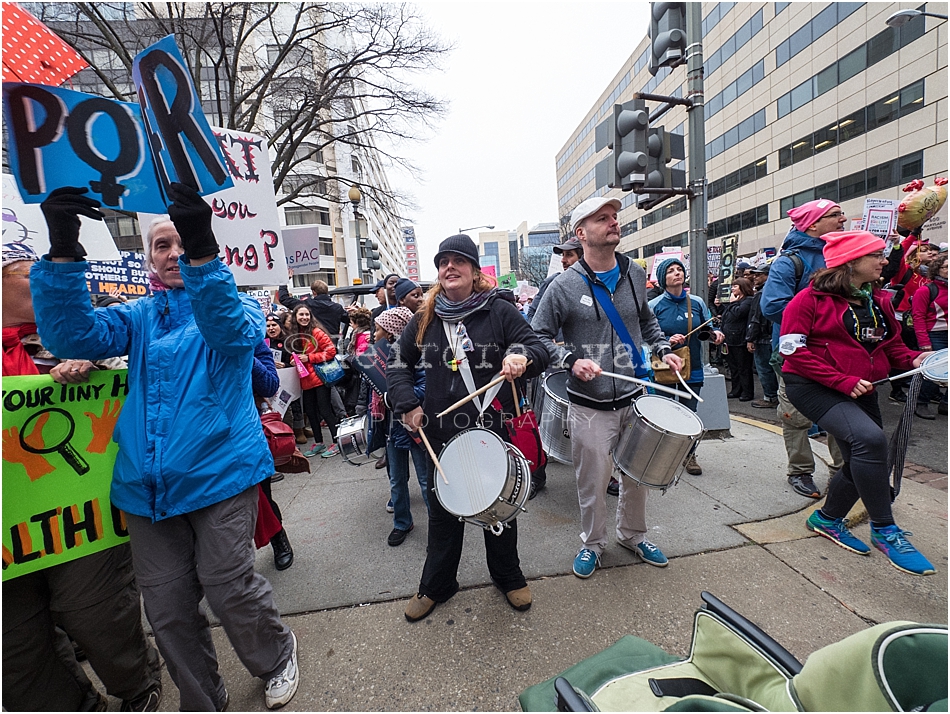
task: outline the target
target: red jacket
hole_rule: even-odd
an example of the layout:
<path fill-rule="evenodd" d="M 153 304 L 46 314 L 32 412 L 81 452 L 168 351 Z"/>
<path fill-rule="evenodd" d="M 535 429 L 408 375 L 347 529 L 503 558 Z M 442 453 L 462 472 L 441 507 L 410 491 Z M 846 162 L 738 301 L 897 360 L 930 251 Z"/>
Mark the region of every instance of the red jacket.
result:
<path fill-rule="evenodd" d="M 937 325 L 939 317 L 941 324 L 938 329 L 947 330 L 948 290 L 947 282 L 942 280 L 936 280 L 931 283 L 922 284 L 914 294 L 911 306 L 913 325 L 919 346 L 923 349 L 931 347 L 931 339 L 929 334 Z M 931 301 L 930 284 L 937 285 L 937 294 L 935 299 Z"/>
<path fill-rule="evenodd" d="M 323 385 L 322 381 L 310 365 L 327 361 L 333 359 L 336 355 L 336 350 L 329 336 L 318 328 L 313 328 L 312 333 L 313 340 L 306 339 L 304 345 L 304 351 L 300 358 L 308 368 L 309 375 L 301 380 L 301 386 L 303 390 L 311 389 Z M 295 336 L 285 340 L 285 345 L 294 347 L 299 355 L 299 348 L 296 342 L 301 339 Z"/>
<path fill-rule="evenodd" d="M 844 327 L 843 316 L 848 307 L 848 302 L 844 297 L 817 291 L 811 285 L 797 294 L 786 307 L 782 318 L 780 344 L 786 341 L 786 336 L 805 335 L 806 345 L 797 347 L 791 354 L 784 353 L 783 371 L 808 378 L 828 387 L 849 395 L 860 380 L 875 381 L 886 378 L 892 368 L 903 370 L 911 369 L 913 361 L 919 353 L 908 349 L 900 338 L 901 329 L 886 294 L 875 289 L 872 298 L 885 315 L 889 328 L 889 336 L 878 344 L 870 353 Z"/>

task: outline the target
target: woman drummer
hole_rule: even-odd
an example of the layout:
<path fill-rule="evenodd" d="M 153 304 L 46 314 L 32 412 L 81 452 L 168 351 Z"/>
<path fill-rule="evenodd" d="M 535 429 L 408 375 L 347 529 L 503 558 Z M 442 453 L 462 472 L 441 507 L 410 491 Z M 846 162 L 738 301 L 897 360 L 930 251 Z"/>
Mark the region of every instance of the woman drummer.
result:
<path fill-rule="evenodd" d="M 883 430 L 881 414 L 873 382 L 887 377 L 890 368 L 905 370 L 918 366 L 927 354 L 909 350 L 900 339 L 900 329 L 889 300 L 875 285 L 886 263 L 883 240 L 864 230 L 825 233 L 823 253 L 827 267 L 816 272 L 809 286 L 794 297 L 784 311 L 779 347 L 784 357 L 783 374 L 789 399 L 799 411 L 835 437 L 844 455 L 844 465 L 831 480 L 825 504 L 807 519 L 806 527 L 852 552 L 869 556 L 870 548 L 850 532 L 844 518 L 860 497 L 871 519 L 871 543 L 888 556 L 893 567 L 914 575 L 934 574 L 934 566 L 906 539 L 910 533 L 896 525 L 891 508 L 891 493 L 888 477 L 888 440 Z"/>
<path fill-rule="evenodd" d="M 522 376 L 531 377 L 541 373 L 549 361 L 548 352 L 505 292 L 495 289 L 479 269 L 478 250 L 469 235 L 455 235 L 443 241 L 435 258 L 439 278 L 424 306 L 412 318 L 391 353 L 387 374 L 389 395 L 394 411 L 412 431 L 422 427 L 436 454 L 459 433 L 479 425 L 509 442 L 503 418 L 515 412 L 511 388 L 501 389 L 480 416 L 473 400 L 438 419 L 436 415 L 469 394 L 462 371 L 470 370 L 476 390 L 500 374 L 510 381 Z M 430 499 L 427 555 L 418 592 L 408 603 L 404 616 L 412 623 L 428 616 L 437 605 L 450 599 L 460 587 L 457 578 L 465 525 L 457 516 L 447 511 L 437 499 Z M 488 568 L 493 581 L 514 609 L 524 611 L 531 606 L 531 594 L 521 570 L 517 546 L 517 521 L 512 519 L 499 537 L 485 530 L 484 535 Z M 413 390 L 415 365 L 425 366 L 426 393 L 422 405 Z M 436 477 L 431 463 L 428 476 L 430 484 Z M 445 468 L 447 479 L 453 479 L 452 470 Z"/>

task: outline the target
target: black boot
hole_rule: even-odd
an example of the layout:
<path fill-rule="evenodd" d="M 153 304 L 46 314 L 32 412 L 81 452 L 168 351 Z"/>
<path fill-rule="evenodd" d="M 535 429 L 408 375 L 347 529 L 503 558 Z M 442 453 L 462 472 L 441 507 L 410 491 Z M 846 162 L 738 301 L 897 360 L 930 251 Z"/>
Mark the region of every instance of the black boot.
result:
<path fill-rule="evenodd" d="M 275 566 L 278 571 L 286 570 L 292 565 L 294 556 L 293 551 L 286 534 L 286 530 L 282 529 L 272 537 L 270 542 L 273 549 Z"/>

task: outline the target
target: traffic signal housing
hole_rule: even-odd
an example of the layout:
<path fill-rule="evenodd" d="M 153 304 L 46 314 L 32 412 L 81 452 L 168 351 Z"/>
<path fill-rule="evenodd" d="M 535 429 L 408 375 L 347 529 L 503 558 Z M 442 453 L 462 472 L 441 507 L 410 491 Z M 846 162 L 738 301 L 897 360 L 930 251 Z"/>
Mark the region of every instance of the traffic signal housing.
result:
<path fill-rule="evenodd" d="M 637 197 L 637 207 L 641 210 L 648 210 L 671 198 L 673 196 L 650 194 L 648 189 L 655 188 L 671 189 L 684 187 L 686 182 L 685 171 L 681 169 L 671 169 L 668 164 L 672 161 L 685 159 L 685 141 L 682 135 L 668 133 L 664 127 L 653 127 L 648 130 L 647 147 L 648 163 L 642 191 Z"/>
<path fill-rule="evenodd" d="M 649 125 L 649 113 L 644 100 L 635 99 L 622 105 L 614 105 L 612 119 L 608 127 L 608 144 L 612 149 L 612 155 L 608 165 L 608 186 L 625 190 L 631 190 L 640 186 L 645 182 L 648 163 L 647 148 L 647 133 Z"/>
<path fill-rule="evenodd" d="M 649 36 L 651 40 L 651 49 L 648 59 L 648 69 L 654 77 L 662 66 L 672 68 L 686 62 L 686 2 L 652 2 L 651 8 Z"/>
<path fill-rule="evenodd" d="M 378 251 L 378 244 L 375 240 L 368 238 L 360 238 L 361 255 L 365 262 L 366 270 L 371 271 L 381 269 L 380 255 Z"/>

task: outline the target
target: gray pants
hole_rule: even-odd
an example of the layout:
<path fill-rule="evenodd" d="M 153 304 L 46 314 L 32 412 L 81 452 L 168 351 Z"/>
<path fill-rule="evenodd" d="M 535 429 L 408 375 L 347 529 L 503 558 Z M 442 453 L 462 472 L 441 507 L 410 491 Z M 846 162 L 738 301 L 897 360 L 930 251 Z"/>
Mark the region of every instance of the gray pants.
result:
<path fill-rule="evenodd" d="M 197 511 L 152 523 L 150 519 L 127 514 L 135 571 L 144 599 L 146 613 L 171 677 L 180 691 L 181 710 L 214 711 L 223 707 L 226 689 L 218 668 L 210 627 L 200 601 L 205 595 L 243 664 L 253 676 L 267 679 L 279 673 L 291 656 L 293 646 L 291 630 L 281 621 L 268 580 L 254 571 L 253 534 L 257 515 L 258 489 L 257 485 L 238 495 Z"/>
<path fill-rule="evenodd" d="M 787 475 L 811 475 L 815 473 L 816 465 L 808 434 L 813 423 L 794 407 L 787 397 L 784 380 L 780 376 L 778 384 L 778 400 L 777 415 L 781 422 L 788 460 Z M 842 467 L 844 462 L 840 449 L 833 436 L 828 434 L 827 443 L 833 463 L 832 468 L 835 472 Z"/>
<path fill-rule="evenodd" d="M 623 425 L 629 420 L 632 407 L 614 411 L 601 411 L 570 403 L 569 408 L 572 454 L 576 477 L 583 532 L 580 537 L 585 547 L 600 556 L 607 544 L 606 491 L 614 466 L 611 453 L 619 438 Z M 646 533 L 645 508 L 648 488 L 635 486 L 625 478 L 620 478 L 620 492 L 617 509 L 617 539 L 632 545 L 642 542 Z"/>
<path fill-rule="evenodd" d="M 110 694 L 124 700 L 136 699 L 160 682 L 157 653 L 147 643 L 142 625 L 140 599 L 132 571 L 132 560 L 129 545 L 124 544 L 5 582 L 2 589 L 3 629 L 3 707 L 9 711 L 77 711 L 88 694 L 91 684 L 78 665 L 68 640 L 55 626 L 63 628 L 85 651 L 90 663 Z"/>

